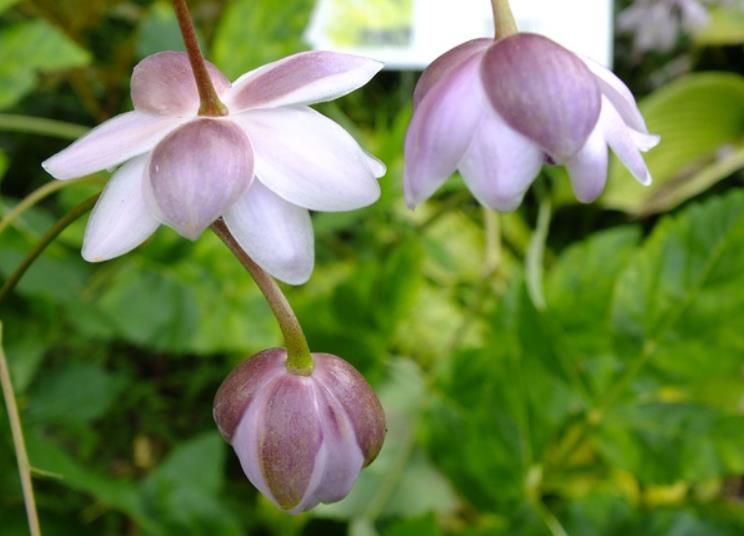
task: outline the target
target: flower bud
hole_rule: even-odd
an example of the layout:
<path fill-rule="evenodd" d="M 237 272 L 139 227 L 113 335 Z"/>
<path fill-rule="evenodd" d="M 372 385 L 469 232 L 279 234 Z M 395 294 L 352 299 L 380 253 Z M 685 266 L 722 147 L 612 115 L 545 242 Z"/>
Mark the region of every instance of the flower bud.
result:
<path fill-rule="evenodd" d="M 309 509 L 321 502 L 328 503 L 340 500 L 348 494 L 361 469 L 373 461 L 381 449 L 385 433 L 385 418 L 381 404 L 366 380 L 348 362 L 329 354 L 312 354 L 315 367 L 309 376 L 294 375 L 285 368 L 287 353 L 285 349 L 271 349 L 262 352 L 239 365 L 226 379 L 217 392 L 214 403 L 214 418 L 223 436 L 233 447 L 240 460 L 243 470 L 253 485 L 279 507 L 292 513 L 298 513 Z"/>

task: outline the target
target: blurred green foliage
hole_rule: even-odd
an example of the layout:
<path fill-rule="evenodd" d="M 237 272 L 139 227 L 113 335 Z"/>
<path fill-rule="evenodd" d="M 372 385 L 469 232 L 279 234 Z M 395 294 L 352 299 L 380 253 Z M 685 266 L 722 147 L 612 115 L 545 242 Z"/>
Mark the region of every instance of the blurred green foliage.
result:
<path fill-rule="evenodd" d="M 79 256 L 85 221 L 77 222 L 40 258 L 0 310 L 11 368 L 25 425 L 45 534 L 217 534 L 339 534 L 392 536 L 534 534 L 734 535 L 744 532 L 744 196 L 741 186 L 744 144 L 744 57 L 740 48 L 742 25 L 716 13 L 694 50 L 697 71 L 663 86 L 642 101 L 651 130 L 662 134 L 664 142 L 647 157 L 657 182 L 649 190 L 636 187 L 619 166 L 613 166 L 608 191 L 598 205 L 578 206 L 569 193 L 564 172 L 550 168 L 519 212 L 501 216 L 486 234 L 482 212 L 456 179 L 414 213 L 405 208 L 401 195 L 402 149 L 414 80 L 409 73 L 382 73 L 366 88 L 320 109 L 347 127 L 389 166 L 380 203 L 361 212 L 315 215 L 317 266 L 310 284 L 286 290 L 304 324 L 313 349 L 345 356 L 375 384 L 388 414 L 389 435 L 379 459 L 364 471 L 348 499 L 295 518 L 281 513 L 254 491 L 212 423 L 210 399 L 231 367 L 254 352 L 280 343 L 278 330 L 256 287 L 218 240 L 208 234 L 192 245 L 165 228 L 134 253 L 101 265 L 87 265 Z M 38 164 L 66 143 L 64 130 L 35 131 L 27 116 L 43 117 L 91 126 L 129 107 L 128 76 L 136 60 L 159 49 L 182 47 L 169 3 L 144 1 L 0 1 L 0 207 L 5 215 L 21 198 L 49 180 Z M 211 59 L 231 77 L 304 47 L 301 36 L 314 3 L 310 0 L 191 1 L 199 32 Z M 40 236 L 66 210 L 101 187 L 98 181 L 73 184 L 26 213 L 0 235 L 0 273 L 5 279 Z M 25 519 L 8 426 L 0 424 L 0 528 L 3 535 L 25 534 Z M 553 203 L 554 215 L 540 261 L 528 260 L 538 201 Z M 621 77 L 632 80 L 675 58 L 619 56 Z M 523 273 L 531 261 L 533 281 L 544 286 L 545 306 L 533 304 Z"/>

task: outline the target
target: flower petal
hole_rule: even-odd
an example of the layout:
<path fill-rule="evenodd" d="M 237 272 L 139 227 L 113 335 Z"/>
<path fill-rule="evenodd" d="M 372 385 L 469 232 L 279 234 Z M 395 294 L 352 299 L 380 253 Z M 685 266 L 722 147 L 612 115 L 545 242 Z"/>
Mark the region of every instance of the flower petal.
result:
<path fill-rule="evenodd" d="M 380 195 L 380 188 L 371 170 L 368 157 L 351 135 L 336 123 L 307 107 L 290 107 L 246 112 L 231 118 L 244 128 L 254 147 L 256 158 L 256 172 L 263 184 L 290 203 L 313 210 L 326 211 L 343 211 L 357 209 L 374 203 Z"/>
<path fill-rule="evenodd" d="M 147 56 L 134 67 L 131 82 L 131 96 L 135 109 L 145 112 L 163 115 L 196 115 L 200 105 L 200 100 L 193 72 L 187 55 L 183 52 L 167 51 Z M 218 95 L 224 94 L 230 87 L 230 81 L 212 64 L 207 61 L 207 68 Z"/>
<path fill-rule="evenodd" d="M 293 55 L 245 74 L 236 81 L 226 100 L 231 109 L 239 111 L 260 107 L 273 107 L 302 104 L 310 104 L 331 100 L 347 94 L 364 85 L 382 68 L 383 64 L 375 60 L 358 56 L 327 51 L 311 51 Z"/>
<path fill-rule="evenodd" d="M 308 280 L 312 272 L 314 261 L 314 249 L 312 223 L 308 211 L 284 200 L 272 192 L 258 181 L 254 181 L 250 188 L 227 210 L 223 217 L 227 226 L 243 250 L 262 268 L 273 276 L 289 284 L 302 284 Z"/>
<path fill-rule="evenodd" d="M 151 213 L 145 202 L 142 191 L 142 183 L 145 178 L 148 156 L 140 156 L 130 161 L 123 166 L 112 176 L 95 206 L 87 224 L 82 251 L 83 258 L 90 262 L 100 262 L 122 255 L 134 249 L 148 238 L 159 227 L 159 222 Z"/>
<path fill-rule="evenodd" d="M 488 110 L 474 133 L 472 141 L 459 165 L 463 177 L 469 189 L 482 204 L 492 209 L 504 212 L 511 211 L 518 207 L 525 193 L 541 169 L 544 155 L 537 145 L 514 130 L 492 110 Z"/>
<path fill-rule="evenodd" d="M 642 133 L 649 133 L 644 119 L 639 110 L 635 100 L 632 94 L 626 85 L 613 72 L 594 61 L 589 58 L 583 57 L 584 62 L 590 70 L 597 78 L 600 89 L 604 96 L 608 98 L 628 126 Z"/>
<path fill-rule="evenodd" d="M 482 87 L 479 72 L 482 54 L 477 54 L 449 72 L 446 79 L 432 87 L 417 107 L 408 130 L 405 145 L 405 163 L 404 190 L 407 203 L 412 208 L 426 199 L 453 173 L 470 143 L 473 133 L 483 112 L 490 107 Z"/>
<path fill-rule="evenodd" d="M 464 43 L 446 52 L 429 65 L 418 80 L 413 97 L 413 106 L 415 110 L 434 85 L 440 81 L 449 77 L 453 69 L 457 67 L 477 53 L 485 51 L 494 41 L 488 38 L 479 38 Z"/>
<path fill-rule="evenodd" d="M 556 161 L 565 161 L 581 149 L 597 123 L 600 111 L 600 92 L 597 79 L 576 55 L 547 38 L 536 34 L 520 33 L 503 39 L 488 49 L 483 60 L 482 76 L 488 97 L 498 112 L 512 128 L 536 142 Z"/>
<path fill-rule="evenodd" d="M 199 119 L 182 126 L 167 137 L 154 149 L 149 166 L 149 184 L 144 191 L 151 192 L 159 217 L 167 224 L 189 239 L 196 239 L 204 229 L 225 212 L 249 186 L 253 177 L 253 154 L 250 142 L 240 127 L 229 121 L 209 119 Z"/>
<path fill-rule="evenodd" d="M 618 112 L 607 98 L 603 96 L 602 105 L 602 111 L 599 122 L 606 140 L 612 150 L 642 185 L 650 185 L 652 181 L 649 171 L 636 143 L 636 134 L 627 126 Z"/>
<path fill-rule="evenodd" d="M 589 137 L 584 147 L 566 163 L 576 197 L 583 203 L 589 203 L 595 200 L 602 192 L 607 181 L 608 165 L 608 150 L 601 122 Z"/>
<path fill-rule="evenodd" d="M 69 146 L 42 163 L 42 167 L 55 178 L 65 180 L 84 176 L 105 169 L 114 167 L 136 156 L 149 151 L 162 139 L 184 122 L 181 118 L 159 116 L 136 111 L 119 115 L 103 123 Z"/>

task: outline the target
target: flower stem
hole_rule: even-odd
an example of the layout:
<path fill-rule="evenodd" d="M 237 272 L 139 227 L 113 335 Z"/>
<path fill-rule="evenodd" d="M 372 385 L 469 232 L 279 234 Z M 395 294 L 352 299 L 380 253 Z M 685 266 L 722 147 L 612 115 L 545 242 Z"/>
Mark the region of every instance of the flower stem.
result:
<path fill-rule="evenodd" d="M 212 229 L 215 233 L 226 245 L 251 275 L 266 299 L 278 323 L 284 337 L 288 358 L 285 366 L 290 373 L 306 376 L 311 375 L 313 368 L 313 363 L 308 344 L 301 326 L 291 306 L 276 282 L 247 255 L 234 238 L 221 218 L 212 224 Z"/>
<path fill-rule="evenodd" d="M 87 199 L 69 211 L 48 230 L 6 281 L 0 290 L 0 304 L 6 297 L 12 291 L 28 269 L 43 251 L 72 223 L 92 208 L 100 194 L 97 194 Z"/>
<path fill-rule="evenodd" d="M 88 176 L 76 179 L 63 181 L 57 180 L 49 182 L 32 192 L 23 199 L 0 220 L 0 234 L 16 219 L 29 209 L 48 196 L 57 191 L 71 185 L 90 181 L 99 180 L 99 177 L 93 176 Z"/>
<path fill-rule="evenodd" d="M 536 227 L 529 244 L 526 257 L 526 281 L 528 292 L 533 303 L 536 308 L 541 311 L 546 308 L 546 303 L 543 286 L 543 268 L 546 245 L 548 236 L 552 213 L 551 199 L 545 194 L 540 201 Z"/>
<path fill-rule="evenodd" d="M 227 108 L 219 98 L 213 84 L 203 57 L 186 0 L 173 0 L 174 8 L 192 69 L 201 101 L 199 115 L 206 116 L 224 116 L 228 114 Z"/>
<path fill-rule="evenodd" d="M 85 126 L 39 117 L 11 114 L 0 114 L 0 130 L 43 135 L 47 136 L 73 140 L 82 136 L 91 129 Z"/>
<path fill-rule="evenodd" d="M 22 425 L 16 402 L 14 391 L 7 361 L 2 344 L 2 323 L 0 323 L 0 380 L 11 429 L 12 438 L 14 446 L 28 521 L 31 536 L 41 536 L 40 526 L 33 489 L 31 474 L 31 469 L 24 439 Z"/>
<path fill-rule="evenodd" d="M 508 0 L 491 0 L 494 21 L 495 35 L 495 39 L 502 39 L 518 32 L 518 29 Z"/>

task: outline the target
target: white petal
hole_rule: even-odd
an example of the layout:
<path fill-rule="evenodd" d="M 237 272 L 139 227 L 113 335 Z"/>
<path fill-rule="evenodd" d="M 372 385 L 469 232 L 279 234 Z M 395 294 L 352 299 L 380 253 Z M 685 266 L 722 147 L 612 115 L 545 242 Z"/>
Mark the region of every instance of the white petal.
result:
<path fill-rule="evenodd" d="M 256 159 L 256 175 L 260 177 L 263 184 L 286 200 L 296 205 L 317 211 L 343 211 L 356 209 L 372 204 L 379 198 L 380 188 L 370 167 L 369 158 L 351 135 L 336 123 L 307 107 L 291 107 L 266 110 L 256 110 L 230 117 L 244 128 L 253 145 Z"/>
<path fill-rule="evenodd" d="M 582 202 L 587 203 L 594 201 L 602 192 L 606 184 L 608 163 L 608 151 L 601 123 L 600 122 L 589 137 L 584 147 L 566 163 L 576 197 Z"/>
<path fill-rule="evenodd" d="M 530 185 L 540 171 L 543 161 L 543 154 L 536 144 L 511 128 L 492 110 L 486 111 L 460 164 L 459 168 L 467 185 L 476 198 L 484 205 L 493 209 L 506 212 L 517 208 Z"/>
<path fill-rule="evenodd" d="M 70 179 L 87 175 L 105 169 L 114 167 L 136 156 L 149 151 L 163 138 L 186 120 L 181 118 L 155 115 L 137 111 L 131 111 L 117 116 L 103 123 L 69 146 L 41 164 L 49 174 L 58 179 Z"/>
<path fill-rule="evenodd" d="M 620 115 L 607 98 L 603 97 L 602 106 L 599 123 L 607 142 L 612 150 L 642 185 L 650 185 L 652 180 L 645 162 L 639 151 L 631 129 L 627 127 Z"/>
<path fill-rule="evenodd" d="M 382 68 L 383 64 L 375 60 L 358 56 L 327 51 L 311 51 L 293 55 L 250 72 L 240 77 L 226 96 L 225 101 L 232 110 L 241 111 L 258 107 L 262 108 L 315 103 L 331 100 L 347 94 L 364 85 Z"/>
<path fill-rule="evenodd" d="M 136 158 L 125 164 L 112 176 L 95 206 L 87 224 L 82 251 L 82 256 L 89 262 L 104 261 L 127 253 L 142 243 L 157 229 L 159 222 L 150 212 L 143 197 L 142 188 L 148 161 L 148 155 Z"/>
<path fill-rule="evenodd" d="M 273 276 L 287 283 L 294 284 L 302 284 L 309 279 L 314 263 L 314 249 L 312 225 L 308 211 L 284 200 L 272 192 L 257 180 L 252 185 L 224 215 L 225 223 L 239 244 L 256 263 Z"/>
<path fill-rule="evenodd" d="M 482 114 L 491 107 L 483 90 L 479 69 L 483 53 L 475 54 L 460 65 L 448 71 L 447 75 L 430 88 L 417 107 L 407 133 L 405 145 L 405 166 L 404 189 L 407 203 L 412 208 L 426 199 L 453 173 L 469 145 Z"/>
<path fill-rule="evenodd" d="M 649 133 L 646 124 L 639 110 L 634 97 L 631 92 L 621 79 L 616 76 L 613 72 L 591 59 L 582 56 L 582 58 L 587 66 L 597 78 L 601 90 L 604 96 L 611 102 L 626 124 L 630 127 L 642 133 Z"/>

